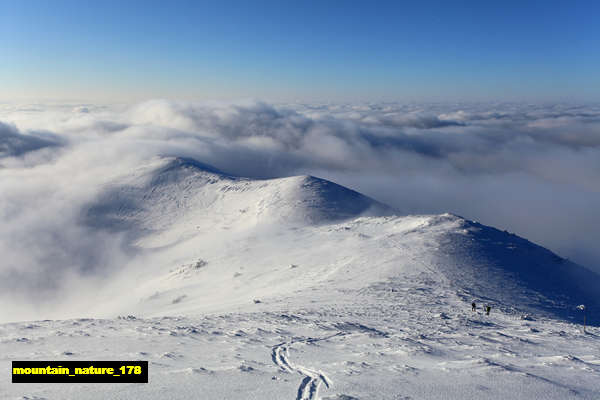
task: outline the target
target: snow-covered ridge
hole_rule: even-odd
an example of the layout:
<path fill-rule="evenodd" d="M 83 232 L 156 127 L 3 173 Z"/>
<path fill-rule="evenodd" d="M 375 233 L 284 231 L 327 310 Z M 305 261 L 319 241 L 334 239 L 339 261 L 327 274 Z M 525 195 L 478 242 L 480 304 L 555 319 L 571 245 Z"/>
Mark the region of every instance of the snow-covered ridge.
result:
<path fill-rule="evenodd" d="M 297 298 L 323 290 L 321 301 L 336 302 L 335 291 L 368 287 L 384 281 L 430 275 L 429 285 L 444 286 L 465 303 L 476 300 L 513 313 L 525 312 L 571 320 L 581 318 L 576 305 L 584 303 L 591 309 L 600 309 L 595 294 L 600 286 L 600 276 L 518 236 L 476 223 L 455 215 L 405 216 L 395 215 L 392 209 L 366 196 L 331 182 L 310 176 L 257 180 L 232 176 L 194 160 L 179 158 L 159 158 L 107 187 L 105 192 L 87 212 L 87 222 L 104 229 L 124 230 L 130 234 L 132 246 L 139 251 L 153 251 L 152 268 L 145 267 L 145 277 L 138 282 L 135 290 L 140 301 L 135 310 L 151 315 L 221 311 L 251 303 L 256 298 L 276 298 L 294 293 Z M 598 323 L 597 316 L 590 316 L 589 323 Z"/>
<path fill-rule="evenodd" d="M 479 297 L 506 309 L 514 308 L 535 313 L 548 313 L 558 318 L 581 321 L 581 312 L 575 307 L 583 302 L 591 309 L 600 310 L 600 302 L 597 296 L 600 289 L 600 276 L 592 271 L 559 256 L 549 250 L 516 235 L 471 221 L 461 219 L 458 229 L 450 230 L 443 235 L 440 241 L 440 251 L 443 255 L 442 262 L 439 266 L 440 270 L 448 271 L 465 301 L 472 297 Z M 593 324 L 600 324 L 600 315 L 588 317 Z"/>
<path fill-rule="evenodd" d="M 260 224 L 289 223 L 299 225 L 310 224 L 314 225 L 366 215 L 388 215 L 393 212 L 390 208 L 364 195 L 329 181 L 311 176 L 296 176 L 284 178 L 256 180 L 228 175 L 211 166 L 186 158 L 159 158 L 109 186 L 95 203 L 86 212 L 87 222 L 103 228 L 137 230 L 137 235 L 146 236 L 150 233 L 166 235 L 173 240 L 178 240 L 167 233 L 171 228 L 184 235 L 200 230 L 243 229 Z"/>

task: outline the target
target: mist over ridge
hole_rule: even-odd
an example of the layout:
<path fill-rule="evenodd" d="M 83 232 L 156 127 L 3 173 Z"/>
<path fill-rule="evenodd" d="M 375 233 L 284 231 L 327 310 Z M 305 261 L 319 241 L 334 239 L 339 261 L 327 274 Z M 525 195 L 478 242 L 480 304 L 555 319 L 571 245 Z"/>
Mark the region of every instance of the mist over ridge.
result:
<path fill-rule="evenodd" d="M 118 181 L 157 156 L 192 158 L 232 175 L 253 178 L 271 178 L 310 174 L 339 183 L 389 205 L 405 214 L 443 213 L 450 212 L 519 234 L 595 271 L 600 271 L 600 254 L 595 244 L 600 236 L 600 217 L 596 209 L 600 201 L 600 107 L 593 105 L 559 104 L 544 105 L 503 103 L 473 104 L 271 104 L 259 101 L 187 103 L 164 100 L 153 100 L 133 105 L 97 105 L 91 104 L 27 105 L 3 104 L 0 108 L 0 186 L 1 222 L 0 241 L 5 260 L 0 275 L 3 285 L 42 297 L 65 280 L 110 275 L 128 256 L 121 236 L 94 230 L 82 223 L 82 214 L 110 182 Z"/>

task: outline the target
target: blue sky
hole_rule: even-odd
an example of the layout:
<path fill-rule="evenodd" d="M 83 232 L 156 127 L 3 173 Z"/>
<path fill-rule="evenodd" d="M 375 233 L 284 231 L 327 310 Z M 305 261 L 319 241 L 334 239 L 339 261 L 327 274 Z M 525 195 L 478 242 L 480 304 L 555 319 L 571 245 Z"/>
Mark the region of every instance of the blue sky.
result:
<path fill-rule="evenodd" d="M 152 97 L 195 99 L 254 97 L 270 100 L 336 101 L 423 100 L 600 100 L 600 3 L 596 1 L 506 1 L 420 2 L 380 1 L 152 1 L 26 1 L 0 0 L 0 98 L 107 100 L 139 100 Z"/>

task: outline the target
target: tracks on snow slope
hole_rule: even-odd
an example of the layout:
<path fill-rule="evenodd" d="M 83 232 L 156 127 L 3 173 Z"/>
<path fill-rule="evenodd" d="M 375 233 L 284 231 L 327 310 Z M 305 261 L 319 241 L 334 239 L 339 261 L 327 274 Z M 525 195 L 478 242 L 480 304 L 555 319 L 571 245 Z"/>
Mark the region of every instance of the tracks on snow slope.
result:
<path fill-rule="evenodd" d="M 320 338 L 313 338 L 294 340 L 288 342 L 284 342 L 273 346 L 271 356 L 273 361 L 282 371 L 290 373 L 297 372 L 304 377 L 298 389 L 296 400 L 315 400 L 319 399 L 318 393 L 321 382 L 328 388 L 333 384 L 326 374 L 319 370 L 313 370 L 300 365 L 292 364 L 289 359 L 289 346 L 295 343 L 313 343 L 319 341 L 326 340 L 346 334 L 341 332 L 332 335 Z"/>

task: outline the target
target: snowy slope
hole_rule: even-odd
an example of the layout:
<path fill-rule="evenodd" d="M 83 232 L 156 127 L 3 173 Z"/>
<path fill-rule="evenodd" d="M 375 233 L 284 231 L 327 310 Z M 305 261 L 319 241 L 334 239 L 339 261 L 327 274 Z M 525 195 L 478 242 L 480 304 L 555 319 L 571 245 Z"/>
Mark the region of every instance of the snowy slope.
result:
<path fill-rule="evenodd" d="M 600 397 L 600 329 L 593 325 L 583 334 L 578 303 L 588 305 L 588 321 L 597 326 L 599 276 L 524 239 L 453 215 L 401 216 L 372 199 L 328 181 L 308 176 L 261 180 L 233 177 L 193 160 L 159 158 L 107 186 L 100 197 L 82 212 L 82 222 L 104 231 L 126 232 L 131 260 L 87 301 L 84 297 L 66 314 L 52 314 L 56 320 L 0 324 L 0 348 L 6 377 L 11 359 L 145 359 L 150 361 L 150 383 L 146 385 L 43 385 L 0 387 L 0 398 L 67 398 L 340 399 L 550 398 L 556 399 Z M 483 303 L 493 306 L 490 317 L 480 312 Z M 471 301 L 478 303 L 478 312 L 471 312 Z M 95 319 L 56 319 L 75 316 Z"/>
<path fill-rule="evenodd" d="M 319 282 L 365 284 L 395 277 L 408 271 L 432 271 L 445 279 L 468 303 L 471 298 L 492 303 L 497 307 L 572 319 L 580 315 L 575 305 L 584 304 L 594 310 L 598 305 L 595 294 L 600 285 L 600 278 L 595 274 L 517 236 L 475 223 L 453 215 L 433 216 L 396 216 L 391 209 L 367 197 L 328 181 L 308 176 L 263 180 L 255 180 L 228 176 L 211 167 L 190 159 L 158 159 L 108 188 L 87 214 L 89 222 L 114 229 L 124 229 L 135 235 L 134 242 L 138 249 L 164 249 L 151 257 L 161 259 L 158 268 L 137 284 L 142 305 L 134 311 L 146 310 L 155 314 L 164 312 L 157 302 L 148 302 L 147 298 L 157 299 L 166 291 L 169 299 L 187 299 L 167 306 L 165 312 L 192 312 L 197 308 L 208 311 L 208 304 L 228 305 L 240 294 L 242 303 L 255 298 L 312 288 Z M 592 312 L 590 323 L 598 322 Z M 300 270 L 289 265 L 303 265 Z"/>
<path fill-rule="evenodd" d="M 456 230 L 446 233 L 441 243 L 441 253 L 445 255 L 440 262 L 440 269 L 452 270 L 451 278 L 456 284 L 458 290 L 463 290 L 465 299 L 476 296 L 505 309 L 512 307 L 532 313 L 545 314 L 568 320 L 581 320 L 581 312 L 574 307 L 584 303 L 591 312 L 587 322 L 600 325 L 600 297 L 600 282 L 599 275 L 585 268 L 560 257 L 548 250 L 516 235 L 470 221 L 461 220 L 460 224 L 465 231 Z"/>

